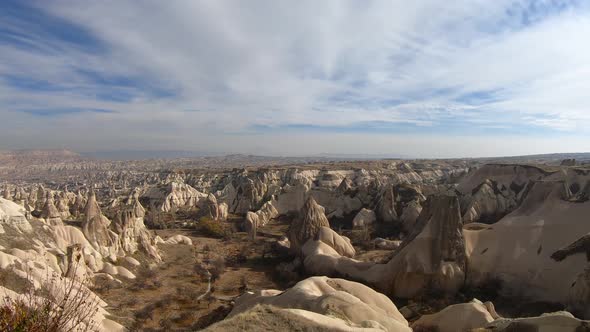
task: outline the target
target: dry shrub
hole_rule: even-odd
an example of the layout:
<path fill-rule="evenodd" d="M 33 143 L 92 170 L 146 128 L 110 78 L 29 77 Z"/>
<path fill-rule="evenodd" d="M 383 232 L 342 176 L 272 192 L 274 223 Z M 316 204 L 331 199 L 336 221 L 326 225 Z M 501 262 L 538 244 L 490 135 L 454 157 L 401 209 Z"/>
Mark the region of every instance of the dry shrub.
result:
<path fill-rule="evenodd" d="M 218 257 L 213 257 L 210 262 L 209 272 L 211 273 L 213 281 L 218 279 L 225 271 L 225 261 L 224 257 L 220 256 L 216 256 Z"/>
<path fill-rule="evenodd" d="M 199 231 L 208 236 L 216 238 L 231 239 L 233 236 L 233 229 L 224 223 L 220 221 L 215 221 L 208 217 L 200 217 L 197 228 Z"/>
<path fill-rule="evenodd" d="M 99 325 L 92 319 L 99 309 L 98 298 L 74 279 L 62 277 L 48 277 L 43 289 L 35 290 L 32 286 L 25 289 L 24 293 L 20 294 L 15 298 L 6 296 L 0 304 L 0 330 L 10 332 L 24 331 L 37 332 L 88 331 L 96 331 Z M 30 276 L 28 280 L 32 282 Z"/>
<path fill-rule="evenodd" d="M 158 277 L 156 271 L 146 266 L 141 265 L 139 269 L 136 278 L 131 285 L 127 288 L 132 291 L 146 290 L 154 290 L 159 289 L 162 285 L 162 283 Z"/>

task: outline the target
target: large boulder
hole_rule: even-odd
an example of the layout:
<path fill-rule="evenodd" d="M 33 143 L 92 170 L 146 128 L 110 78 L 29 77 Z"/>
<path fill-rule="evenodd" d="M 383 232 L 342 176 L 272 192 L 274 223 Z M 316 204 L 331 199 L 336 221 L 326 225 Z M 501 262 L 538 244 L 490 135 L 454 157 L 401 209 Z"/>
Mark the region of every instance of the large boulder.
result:
<path fill-rule="evenodd" d="M 474 330 L 476 332 L 511 332 L 516 331 L 529 332 L 527 331 L 536 332 L 577 332 L 588 331 L 590 328 L 590 322 L 581 320 L 576 318 L 570 313 L 565 311 L 549 313 L 537 317 L 533 317 L 510 319 L 497 319 L 487 325 L 483 328 Z"/>
<path fill-rule="evenodd" d="M 304 258 L 314 255 L 321 254 L 327 255 L 326 254 L 338 257 L 342 256 L 351 258 L 355 256 L 356 252 L 351 243 L 349 238 L 340 235 L 328 227 L 321 227 L 314 239 L 307 241 L 302 250 Z M 331 249 L 328 250 L 321 250 L 327 246 Z"/>
<path fill-rule="evenodd" d="M 363 208 L 357 214 L 353 220 L 353 227 L 357 228 L 361 228 L 370 226 L 374 224 L 376 220 L 376 216 L 374 211 L 369 209 Z"/>
<path fill-rule="evenodd" d="M 493 304 L 490 302 L 483 303 L 475 298 L 472 302 L 452 305 L 447 307 L 438 313 L 421 316 L 417 321 L 412 324 L 412 328 L 417 331 L 427 331 L 434 330 L 438 332 L 446 332 L 469 331 L 476 328 L 480 328 L 484 327 L 499 317 L 495 311 Z"/>
<path fill-rule="evenodd" d="M 371 328 L 389 331 L 407 332 L 411 331 L 406 320 L 399 312 L 393 302 L 385 296 L 362 284 L 342 279 L 331 279 L 327 277 L 313 277 L 302 281 L 286 291 L 266 290 L 254 292 L 248 292 L 237 299 L 234 307 L 228 317 L 229 319 L 252 309 L 258 305 L 270 305 L 280 308 L 301 310 L 301 314 L 313 313 L 335 318 L 342 321 L 351 328 Z"/>

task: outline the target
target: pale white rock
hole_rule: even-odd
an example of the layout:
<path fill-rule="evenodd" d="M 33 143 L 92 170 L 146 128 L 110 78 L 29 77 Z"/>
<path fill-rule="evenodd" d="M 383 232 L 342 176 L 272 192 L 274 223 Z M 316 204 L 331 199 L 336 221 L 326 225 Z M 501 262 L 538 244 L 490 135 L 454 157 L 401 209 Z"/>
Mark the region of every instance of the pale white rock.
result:
<path fill-rule="evenodd" d="M 25 216 L 26 211 L 23 207 L 11 201 L 7 200 L 3 198 L 0 198 L 0 234 L 4 234 L 4 227 L 10 227 L 18 231 L 23 232 L 29 232 L 33 230 L 29 222 Z"/>
<path fill-rule="evenodd" d="M 255 235 L 251 233 L 257 231 L 257 227 L 261 224 L 258 214 L 255 213 L 251 211 L 247 212 L 246 217 L 242 225 L 243 230 L 248 233 L 253 235 Z"/>
<path fill-rule="evenodd" d="M 192 246 L 193 244 L 192 240 L 188 237 L 183 235 L 178 234 L 170 237 L 163 243 L 168 244 L 182 244 Z"/>
<path fill-rule="evenodd" d="M 515 194 L 507 191 L 506 196 L 500 192 L 490 180 L 486 180 L 477 188 L 475 194 L 469 199 L 471 200 L 463 217 L 464 223 L 476 222 L 483 218 L 491 219 L 493 221 L 498 218 L 513 210 L 517 203 Z"/>
<path fill-rule="evenodd" d="M 132 257 L 128 256 L 126 256 L 124 260 L 133 266 L 140 266 L 141 264 L 138 260 Z"/>
<path fill-rule="evenodd" d="M 52 192 L 48 191 L 46 197 L 45 204 L 42 209 L 40 216 L 50 225 L 62 225 L 63 223 L 61 216 L 62 215 L 55 205 L 54 202 L 54 197 Z"/>
<path fill-rule="evenodd" d="M 138 191 L 134 191 L 121 206 L 114 224 L 115 229 L 119 236 L 119 240 L 120 248 L 127 253 L 132 254 L 140 250 L 147 254 L 151 258 L 158 262 L 162 260 L 157 248 L 154 237 L 150 231 L 146 227 L 144 223 L 145 210 L 138 200 L 139 196 Z"/>
<path fill-rule="evenodd" d="M 403 241 L 395 240 L 389 240 L 381 238 L 375 238 L 373 241 L 375 245 L 376 248 L 384 250 L 393 250 L 399 248 L 402 242 Z"/>
<path fill-rule="evenodd" d="M 234 307 L 228 318 L 232 317 L 247 311 L 260 304 L 271 305 L 281 308 L 301 310 L 342 320 L 349 326 L 354 328 L 369 327 L 379 327 L 386 331 L 411 332 L 406 320 L 399 312 L 391 300 L 385 296 L 364 285 L 342 279 L 332 279 L 325 277 L 313 277 L 303 280 L 284 292 L 270 290 L 246 293 L 237 299 Z"/>
<path fill-rule="evenodd" d="M 186 183 L 174 181 L 166 185 L 153 187 L 143 194 L 142 196 L 149 199 L 150 203 L 155 210 L 166 212 L 173 212 L 177 209 L 189 209 L 199 206 L 206 201 L 208 195 L 200 192 Z"/>
<path fill-rule="evenodd" d="M 110 230 L 111 221 L 103 215 L 97 202 L 95 192 L 91 191 L 85 210 L 85 218 L 82 224 L 82 231 L 92 246 L 104 256 L 109 256 L 114 260 L 119 251 L 119 240 L 117 234 Z"/>
<path fill-rule="evenodd" d="M 375 211 L 364 208 L 357 213 L 357 214 L 353 220 L 353 227 L 358 228 L 360 228 L 370 226 L 375 223 L 376 219 Z"/>
<path fill-rule="evenodd" d="M 130 279 L 134 279 L 136 278 L 134 274 L 123 266 L 117 266 L 107 262 L 105 262 L 102 271 L 103 272 L 113 276 L 121 276 Z"/>
<path fill-rule="evenodd" d="M 218 205 L 216 197 L 211 192 L 207 197 L 207 206 L 210 219 L 217 220 L 219 219 L 219 205 Z"/>
<path fill-rule="evenodd" d="M 510 319 L 497 319 L 490 323 L 482 329 L 477 330 L 483 332 L 500 332 L 523 331 L 554 332 L 578 332 L 587 330 L 590 325 L 590 321 L 586 321 L 576 318 L 570 313 L 562 310 L 561 312 L 547 313 L 537 317 L 533 317 Z"/>
<path fill-rule="evenodd" d="M 66 192 L 61 192 L 58 197 L 57 199 L 57 203 L 56 207 L 60 215 L 61 219 L 67 219 L 70 217 L 69 200 Z"/>
<path fill-rule="evenodd" d="M 226 221 L 228 217 L 229 212 L 227 203 L 223 202 L 221 203 L 220 203 L 218 207 L 219 211 L 219 220 L 224 221 Z"/>
<path fill-rule="evenodd" d="M 425 330 L 432 329 L 441 332 L 471 331 L 472 329 L 483 328 L 493 321 L 498 317 L 493 308 L 492 304 L 488 302 L 487 306 L 479 300 L 475 299 L 468 303 L 457 304 L 449 306 L 437 313 L 428 315 L 421 316 L 417 321 L 412 324 L 412 328 L 416 330 Z"/>
<path fill-rule="evenodd" d="M 256 223 L 256 227 L 261 227 L 265 225 L 270 221 L 278 216 L 279 214 L 275 206 L 277 204 L 275 200 L 270 200 L 262 205 L 262 206 L 258 211 L 254 212 L 247 212 L 245 221 L 243 227 L 245 231 L 250 232 L 254 227 L 254 223 Z"/>
<path fill-rule="evenodd" d="M 328 227 L 322 227 L 316 236 L 315 240 L 320 241 L 328 245 L 334 249 L 340 256 L 351 257 L 355 256 L 356 252 L 349 238 L 340 235 Z"/>

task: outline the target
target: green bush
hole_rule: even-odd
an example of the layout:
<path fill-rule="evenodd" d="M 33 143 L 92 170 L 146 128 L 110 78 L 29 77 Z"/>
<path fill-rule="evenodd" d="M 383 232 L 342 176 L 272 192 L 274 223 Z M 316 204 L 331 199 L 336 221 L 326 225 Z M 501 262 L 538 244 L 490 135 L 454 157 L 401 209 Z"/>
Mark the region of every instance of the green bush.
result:
<path fill-rule="evenodd" d="M 218 238 L 231 238 L 233 234 L 232 229 L 220 221 L 215 221 L 208 217 L 205 216 L 200 218 L 197 227 L 197 229 L 203 233 L 207 236 Z"/>

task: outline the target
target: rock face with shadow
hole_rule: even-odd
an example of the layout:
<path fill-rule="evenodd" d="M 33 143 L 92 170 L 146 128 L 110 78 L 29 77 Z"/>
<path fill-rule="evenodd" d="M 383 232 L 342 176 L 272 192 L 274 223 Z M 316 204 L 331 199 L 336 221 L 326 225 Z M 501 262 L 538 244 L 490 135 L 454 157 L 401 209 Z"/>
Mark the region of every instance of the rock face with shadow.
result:
<path fill-rule="evenodd" d="M 454 196 L 431 196 L 426 202 L 413 230 L 404 241 L 387 264 L 388 276 L 390 285 L 387 287 L 394 296 L 410 298 L 418 295 L 425 290 L 438 291 L 448 294 L 453 294 L 464 284 L 466 266 L 465 245 L 461 231 L 463 227 L 458 198 Z"/>
<path fill-rule="evenodd" d="M 394 252 L 392 258 L 386 264 L 377 264 L 369 262 L 362 262 L 354 259 L 349 255 L 343 255 L 326 243 L 308 243 L 304 248 L 304 265 L 307 272 L 313 274 L 345 277 L 364 282 L 375 287 L 384 293 L 397 297 L 410 298 L 422 295 L 427 292 L 436 291 L 448 294 L 454 294 L 464 283 L 466 266 L 465 247 L 461 231 L 462 225 L 459 202 L 456 196 L 431 196 L 427 201 L 413 231 Z M 309 249 L 313 246 L 314 250 Z"/>

